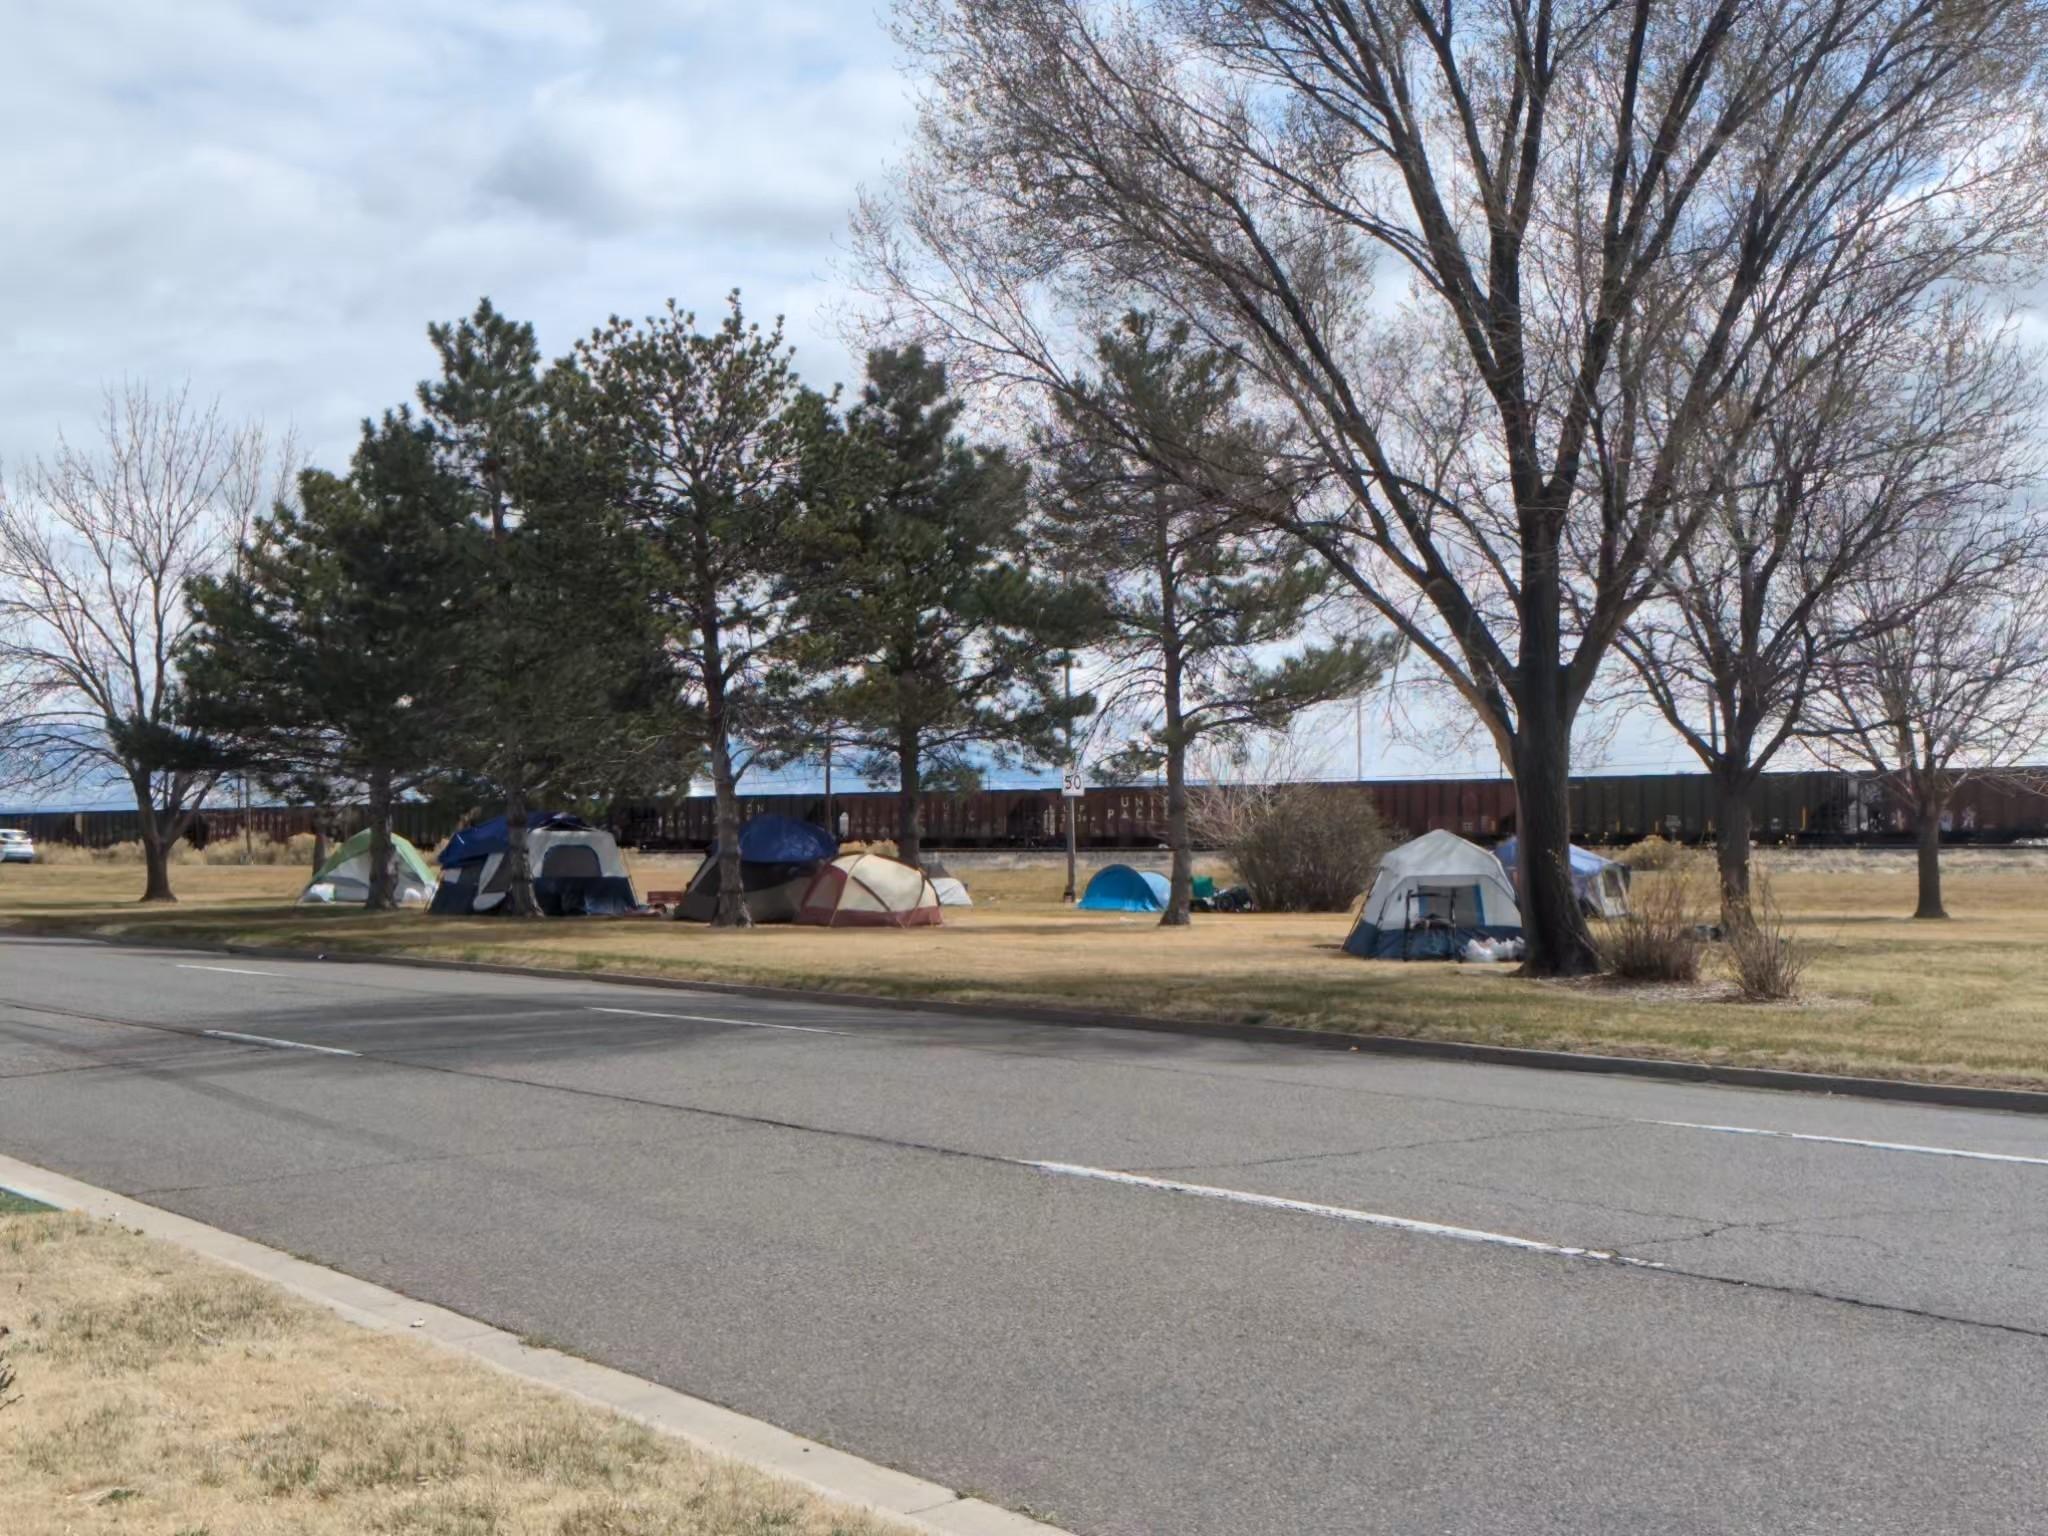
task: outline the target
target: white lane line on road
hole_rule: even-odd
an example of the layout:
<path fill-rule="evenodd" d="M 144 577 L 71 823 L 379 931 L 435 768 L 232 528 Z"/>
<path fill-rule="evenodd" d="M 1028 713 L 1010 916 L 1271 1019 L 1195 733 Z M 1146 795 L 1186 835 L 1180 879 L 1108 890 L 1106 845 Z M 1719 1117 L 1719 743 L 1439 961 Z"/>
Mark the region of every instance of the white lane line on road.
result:
<path fill-rule="evenodd" d="M 278 1038 L 221 1030 L 209 1030 L 199 1032 L 206 1037 L 235 1042 L 345 1057 L 359 1057 L 360 1053 L 344 1049 L 321 1046 Z"/>
<path fill-rule="evenodd" d="M 724 1017 L 662 1012 L 626 1008 L 591 1006 L 588 1011 L 610 1014 L 693 1022 L 703 1022 L 759 1029 L 834 1035 L 845 1035 L 850 1032 L 818 1027 L 773 1023 Z"/>
<path fill-rule="evenodd" d="M 1549 1256 L 1586 1259 L 1648 1269 L 1664 1269 L 1660 1263 L 1603 1250 L 1555 1244 L 1517 1236 L 1343 1207 L 1078 1165 L 1018 1159 L 1019 1165 L 1055 1176 L 1086 1179 L 1339 1220 L 1393 1230 L 1515 1249 Z"/>
<path fill-rule="evenodd" d="M 185 963 L 177 963 L 174 968 L 249 976 L 278 978 L 281 974 L 223 966 Z"/>
<path fill-rule="evenodd" d="M 1794 1132 L 1752 1127 L 1658 1120 L 1634 1121 L 1638 1124 L 1737 1135 L 1752 1136 L 1847 1146 L 1920 1155 L 2035 1166 L 2048 1166 L 2048 1158 L 1978 1151 L 1963 1149 Z"/>

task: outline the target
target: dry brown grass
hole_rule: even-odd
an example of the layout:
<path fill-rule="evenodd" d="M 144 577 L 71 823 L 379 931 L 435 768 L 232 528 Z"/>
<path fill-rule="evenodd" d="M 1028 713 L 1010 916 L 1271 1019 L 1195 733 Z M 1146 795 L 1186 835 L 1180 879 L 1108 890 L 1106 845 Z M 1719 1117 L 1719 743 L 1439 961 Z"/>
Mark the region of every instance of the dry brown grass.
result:
<path fill-rule="evenodd" d="M 171 847 L 169 863 L 176 868 L 255 865 L 308 867 L 312 864 L 315 840 L 311 833 L 301 833 L 284 840 L 225 838 L 210 843 L 201 850 L 182 840 Z M 49 841 L 38 846 L 38 862 L 67 867 L 94 866 L 123 866 L 139 869 L 144 861 L 143 845 L 137 840 L 96 848 L 87 848 Z"/>
<path fill-rule="evenodd" d="M 609 1414 L 569 1402 L 410 1341 L 362 1332 L 269 1286 L 113 1226 L 67 1215 L 0 1216 L 0 1313 L 19 1398 L 0 1412 L 0 1527 L 11 1536 L 138 1533 L 160 1536 L 688 1536 L 772 1532 L 796 1536 L 880 1536 L 900 1529 L 693 1450 Z"/>
<path fill-rule="evenodd" d="M 181 869 L 179 908 L 147 911 L 134 906 L 135 871 L 29 867 L 0 869 L 0 920 L 142 938 L 195 939 L 512 962 L 647 975 L 845 989 L 889 996 L 1038 1003 L 1146 1014 L 1950 1080 L 2048 1086 L 2048 972 L 2038 959 L 2048 943 L 2048 855 L 1958 853 L 1949 860 L 1950 923 L 1913 923 L 1910 857 L 1764 854 L 1789 929 L 1812 950 L 1798 1004 L 1741 1003 L 1718 954 L 1709 954 L 1702 988 L 1562 988 L 1515 979 L 1508 968 L 1362 962 L 1341 953 L 1348 920 L 1338 915 L 1199 916 L 1187 930 L 1159 930 L 1149 917 L 1071 912 L 1057 903 L 1064 870 L 1055 862 L 949 860 L 978 902 L 937 929 L 892 932 L 770 928 L 738 933 L 647 920 L 528 922 L 281 908 L 304 877 L 291 869 Z M 642 886 L 682 886 L 694 859 L 636 859 Z"/>

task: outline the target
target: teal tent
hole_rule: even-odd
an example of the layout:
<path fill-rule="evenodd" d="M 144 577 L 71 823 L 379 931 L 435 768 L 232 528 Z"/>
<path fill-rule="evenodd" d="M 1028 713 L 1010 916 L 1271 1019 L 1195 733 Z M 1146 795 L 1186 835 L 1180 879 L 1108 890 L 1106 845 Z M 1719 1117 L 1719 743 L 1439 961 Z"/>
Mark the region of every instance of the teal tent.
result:
<path fill-rule="evenodd" d="M 1154 872 L 1137 870 L 1128 865 L 1116 864 L 1105 867 L 1092 877 L 1078 905 L 1079 909 L 1092 911 L 1159 912 L 1165 910 L 1170 894 L 1170 886 L 1166 877 Z"/>

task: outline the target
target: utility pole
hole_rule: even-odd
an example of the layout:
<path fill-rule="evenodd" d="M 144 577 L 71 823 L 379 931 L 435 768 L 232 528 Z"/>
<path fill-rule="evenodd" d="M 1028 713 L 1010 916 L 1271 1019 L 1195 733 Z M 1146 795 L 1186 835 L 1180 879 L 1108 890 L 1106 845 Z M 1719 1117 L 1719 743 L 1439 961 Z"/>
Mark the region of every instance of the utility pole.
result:
<path fill-rule="evenodd" d="M 1062 784 L 1062 797 L 1065 815 L 1066 851 L 1066 882 L 1062 902 L 1072 905 L 1077 899 L 1076 880 L 1077 848 L 1077 798 L 1073 792 L 1073 781 L 1078 775 L 1074 754 L 1071 680 L 1072 656 L 1069 651 L 1064 658 L 1064 688 L 1068 710 L 1065 721 L 1067 751 Z"/>
<path fill-rule="evenodd" d="M 832 778 L 833 756 L 833 733 L 832 724 L 825 725 L 824 744 L 824 778 L 825 828 L 837 838 L 837 824 L 834 816 Z"/>

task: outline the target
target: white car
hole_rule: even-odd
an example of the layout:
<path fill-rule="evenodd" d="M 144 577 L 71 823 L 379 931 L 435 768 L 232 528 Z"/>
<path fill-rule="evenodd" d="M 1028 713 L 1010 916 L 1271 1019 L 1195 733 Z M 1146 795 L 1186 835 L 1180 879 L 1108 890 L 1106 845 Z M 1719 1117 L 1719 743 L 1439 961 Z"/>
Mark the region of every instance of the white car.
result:
<path fill-rule="evenodd" d="M 35 861 L 35 846 L 29 833 L 22 830 L 0 828 L 0 863 L 20 862 L 30 863 Z"/>

